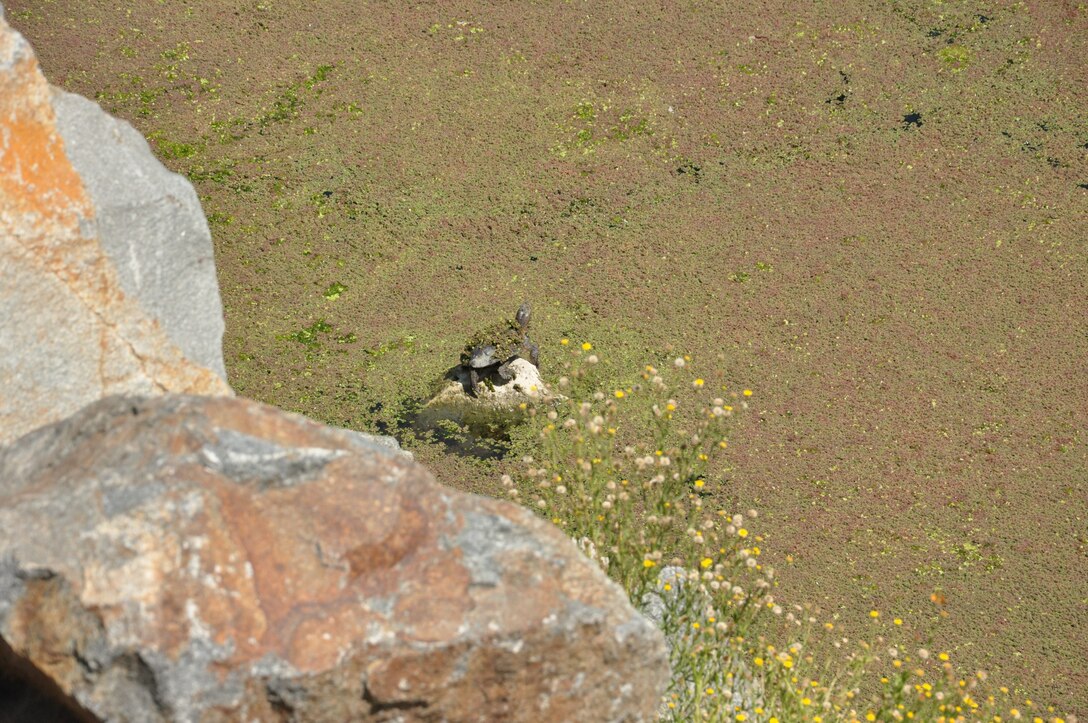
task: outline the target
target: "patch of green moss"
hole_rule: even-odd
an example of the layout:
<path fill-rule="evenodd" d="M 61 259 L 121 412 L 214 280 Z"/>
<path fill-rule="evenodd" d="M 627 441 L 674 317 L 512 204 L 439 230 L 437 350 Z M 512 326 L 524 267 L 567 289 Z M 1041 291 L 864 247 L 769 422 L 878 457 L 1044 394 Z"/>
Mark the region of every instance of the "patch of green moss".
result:
<path fill-rule="evenodd" d="M 322 295 L 328 300 L 337 300 L 347 288 L 346 286 L 338 282 L 335 282 L 328 286 Z"/>
<path fill-rule="evenodd" d="M 938 50 L 938 56 L 945 65 L 949 66 L 952 72 L 959 72 L 967 68 L 972 63 L 972 53 L 970 49 L 961 45 L 949 45 Z"/>

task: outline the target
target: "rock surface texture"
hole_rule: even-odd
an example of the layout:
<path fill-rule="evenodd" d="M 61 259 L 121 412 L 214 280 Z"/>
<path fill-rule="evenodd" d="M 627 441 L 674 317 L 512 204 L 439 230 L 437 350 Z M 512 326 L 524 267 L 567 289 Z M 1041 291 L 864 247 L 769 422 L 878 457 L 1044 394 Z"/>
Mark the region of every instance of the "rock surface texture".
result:
<path fill-rule="evenodd" d="M 210 231 L 194 188 L 184 177 L 169 171 L 156 159 L 142 135 L 128 123 L 109 116 L 97 104 L 81 96 L 54 88 L 52 97 L 57 126 L 67 155 L 84 185 L 93 206 L 99 240 L 116 271 L 122 292 L 136 300 L 147 314 L 158 321 L 168 338 L 191 360 L 227 378 L 221 349 L 224 324 Z"/>
<path fill-rule="evenodd" d="M 331 721 L 651 720 L 669 671 L 661 632 L 632 608 L 624 595 L 555 528 L 513 504 L 451 491 L 436 484 L 421 466 L 358 437 L 241 398 L 172 396 L 105 398 L 62 422 L 34 431 L 0 453 L 0 664 L 83 716 L 120 721 L 304 720 Z"/>
<path fill-rule="evenodd" d="M 231 393 L 224 378 L 221 351 L 222 317 L 206 223 L 187 183 L 160 167 L 127 124 L 110 119 L 90 102 L 49 88 L 25 39 L 0 19 L 0 259 L 0 443 L 7 442 L 38 426 L 61 419 L 97 399 L 113 393 Z M 124 194 L 132 191 L 133 205 L 125 208 Z"/>

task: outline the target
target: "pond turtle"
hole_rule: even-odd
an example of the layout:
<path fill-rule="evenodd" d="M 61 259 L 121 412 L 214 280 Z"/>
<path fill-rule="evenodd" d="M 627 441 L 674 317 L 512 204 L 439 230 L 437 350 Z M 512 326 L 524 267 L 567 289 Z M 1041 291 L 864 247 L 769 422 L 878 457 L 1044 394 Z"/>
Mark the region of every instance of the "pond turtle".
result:
<path fill-rule="evenodd" d="M 487 328 L 477 333 L 466 346 L 461 355 L 461 366 L 469 372 L 470 384 L 469 392 L 474 396 L 480 382 L 488 378 L 492 372 L 496 372 L 503 381 L 510 381 L 514 375 L 509 363 L 518 358 L 527 360 L 538 367 L 539 348 L 528 338 L 528 328 L 531 311 L 528 302 L 523 302 L 518 309 L 514 319 L 508 319 Z"/>

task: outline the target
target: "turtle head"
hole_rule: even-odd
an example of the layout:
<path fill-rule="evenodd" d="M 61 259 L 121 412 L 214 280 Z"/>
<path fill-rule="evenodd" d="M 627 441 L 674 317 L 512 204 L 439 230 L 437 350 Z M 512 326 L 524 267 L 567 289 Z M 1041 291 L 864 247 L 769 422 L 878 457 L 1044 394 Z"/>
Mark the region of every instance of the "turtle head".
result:
<path fill-rule="evenodd" d="M 531 309 L 528 302 L 524 300 L 519 307 L 516 314 L 515 319 L 519 327 L 523 330 L 527 328 L 530 319 Z"/>
<path fill-rule="evenodd" d="M 501 360 L 497 358 L 497 347 L 493 344 L 486 344 L 475 347 L 469 352 L 467 365 L 472 368 L 484 368 L 500 362 Z"/>

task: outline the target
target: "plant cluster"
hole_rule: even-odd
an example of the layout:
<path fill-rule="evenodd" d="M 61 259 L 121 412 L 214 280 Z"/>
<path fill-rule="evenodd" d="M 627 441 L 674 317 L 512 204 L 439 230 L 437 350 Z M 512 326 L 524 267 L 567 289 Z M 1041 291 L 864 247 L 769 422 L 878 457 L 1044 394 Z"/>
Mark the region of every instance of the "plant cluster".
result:
<path fill-rule="evenodd" d="M 821 622 L 820 610 L 782 604 L 773 593 L 777 585 L 773 570 L 762 562 L 762 537 L 755 532 L 757 511 L 733 512 L 717 507 L 723 482 L 712 475 L 715 460 L 727 452 L 730 424 L 746 407 L 752 392 L 716 389 L 690 371 L 690 357 L 678 357 L 664 370 L 647 364 L 637 383 L 595 391 L 591 372 L 600 361 L 589 342 L 576 347 L 562 340 L 567 355 L 558 385 L 561 401 L 527 411 L 538 436 L 535 454 L 524 456 L 518 476 L 503 475 L 502 483 L 508 495 L 562 528 L 662 629 L 669 645 L 672 678 L 660 709 L 662 720 L 780 722 L 1025 720 L 1064 723 L 1051 709 L 1042 710 L 1029 700 L 1015 701 L 1004 687 L 991 692 L 983 672 L 960 677 L 946 652 L 904 651 L 878 631 L 874 643 L 838 636 L 834 621 Z M 875 626 L 885 624 L 880 612 L 869 612 Z M 891 624 L 897 630 L 904 622 L 896 617 Z"/>

